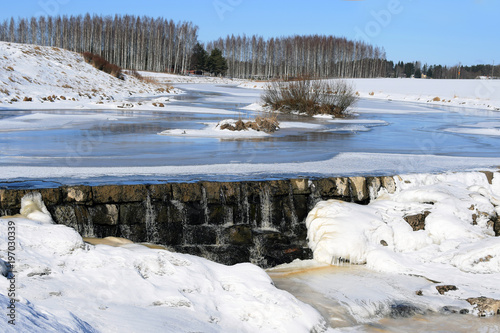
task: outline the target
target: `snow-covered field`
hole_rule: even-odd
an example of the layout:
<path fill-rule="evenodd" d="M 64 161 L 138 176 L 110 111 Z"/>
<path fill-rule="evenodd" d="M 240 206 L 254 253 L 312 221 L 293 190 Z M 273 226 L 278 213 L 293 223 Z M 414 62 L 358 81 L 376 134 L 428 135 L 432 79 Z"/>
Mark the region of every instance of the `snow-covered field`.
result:
<path fill-rule="evenodd" d="M 421 103 L 438 106 L 447 106 L 462 107 L 486 109 L 500 111 L 500 80 L 445 80 L 423 79 L 405 79 L 377 78 L 375 79 L 345 79 L 346 82 L 352 84 L 359 97 L 369 99 L 380 99 Z M 240 87 L 255 89 L 262 89 L 266 86 L 267 82 L 248 82 L 240 84 Z"/>

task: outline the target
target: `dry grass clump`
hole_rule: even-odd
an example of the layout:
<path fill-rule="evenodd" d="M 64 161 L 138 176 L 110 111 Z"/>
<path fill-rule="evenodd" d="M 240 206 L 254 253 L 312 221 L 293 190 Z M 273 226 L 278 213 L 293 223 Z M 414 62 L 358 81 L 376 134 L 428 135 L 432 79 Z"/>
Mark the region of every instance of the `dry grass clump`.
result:
<path fill-rule="evenodd" d="M 88 52 L 84 52 L 82 55 L 85 61 L 90 64 L 97 69 L 105 72 L 119 79 L 123 79 L 122 70 L 119 66 L 110 63 L 99 55 Z"/>
<path fill-rule="evenodd" d="M 156 89 L 156 92 L 159 93 L 170 93 L 171 90 L 175 88 L 172 86 L 167 86 L 165 87 L 161 87 Z"/>
<path fill-rule="evenodd" d="M 254 121 L 249 121 L 245 122 L 240 119 L 234 125 L 229 123 L 225 123 L 220 126 L 221 131 L 225 129 L 232 131 L 240 131 L 252 129 L 258 131 L 262 131 L 266 133 L 272 133 L 279 130 L 279 123 L 276 115 L 271 115 L 265 117 L 257 116 Z"/>
<path fill-rule="evenodd" d="M 56 95 L 52 95 L 52 96 L 43 97 L 42 100 L 42 101 L 46 101 L 55 102 L 56 99 L 57 101 L 58 97 Z"/>
<path fill-rule="evenodd" d="M 341 117 L 345 115 L 347 108 L 355 103 L 358 99 L 353 87 L 344 81 L 340 80 L 333 81 L 325 81 L 306 79 L 289 82 L 279 81 L 275 81 L 268 84 L 265 88 L 261 98 L 265 105 L 270 106 L 273 110 L 277 110 L 288 113 L 293 112 L 303 113 L 312 116 L 318 114 L 328 114 L 337 117 Z"/>
<path fill-rule="evenodd" d="M 433 102 L 434 101 L 438 102 L 442 100 L 438 97 L 434 97 L 436 98 L 433 98 Z"/>
<path fill-rule="evenodd" d="M 5 68 L 7 71 L 14 71 L 14 68 L 11 66 L 9 66 Z"/>
<path fill-rule="evenodd" d="M 30 97 L 24 97 L 23 101 L 26 102 L 32 102 L 32 98 Z"/>
<path fill-rule="evenodd" d="M 10 95 L 10 94 L 9 90 L 8 90 L 4 88 L 0 88 L 0 93 L 2 93 L 8 96 Z"/>
<path fill-rule="evenodd" d="M 134 77 L 139 80 L 145 83 L 155 85 L 162 85 L 162 84 L 152 77 L 148 77 L 141 75 L 138 71 L 134 70 L 129 70 L 128 69 L 127 74 Z M 174 87 L 170 85 L 164 85 L 166 86 L 159 87 L 156 89 L 156 93 L 170 93 L 170 91 L 174 89 Z"/>
<path fill-rule="evenodd" d="M 136 78 L 141 81 L 145 79 L 144 78 L 138 71 L 134 70 L 130 70 L 126 72 L 128 73 L 127 74 Z"/>

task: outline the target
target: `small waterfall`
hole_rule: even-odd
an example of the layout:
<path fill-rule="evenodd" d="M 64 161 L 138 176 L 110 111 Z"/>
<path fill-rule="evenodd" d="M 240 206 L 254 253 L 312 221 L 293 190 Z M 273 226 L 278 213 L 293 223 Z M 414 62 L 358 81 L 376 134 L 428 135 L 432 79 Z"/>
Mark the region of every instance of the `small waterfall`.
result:
<path fill-rule="evenodd" d="M 255 245 L 250 248 L 250 262 L 261 267 L 267 267 L 267 261 L 264 256 L 266 252 L 266 248 L 264 243 L 261 238 L 255 238 L 254 240 L 254 244 Z"/>
<path fill-rule="evenodd" d="M 271 195 L 269 187 L 266 183 L 259 193 L 261 209 L 261 229 L 268 230 L 276 230 L 272 225 L 272 211 L 273 207 L 272 206 Z"/>
<path fill-rule="evenodd" d="M 147 242 L 156 244 L 161 242 L 159 234 L 158 225 L 156 219 L 156 213 L 151 203 L 151 198 L 148 192 L 145 203 L 146 212 L 145 217 L 146 232 Z"/>
<path fill-rule="evenodd" d="M 95 230 L 94 225 L 88 215 L 88 212 L 86 208 L 79 205 L 74 205 L 72 211 L 74 218 L 75 229 L 77 230 L 81 229 L 80 234 L 85 237 L 91 237 L 95 236 Z M 86 218 L 89 222 L 90 223 L 83 224 L 78 222 L 78 220 L 77 216 L 81 216 Z"/>
<path fill-rule="evenodd" d="M 201 206 L 203 211 L 204 221 L 205 224 L 208 223 L 208 217 L 209 213 L 208 204 L 208 200 L 206 191 L 205 187 L 202 186 L 201 189 L 202 195 Z"/>

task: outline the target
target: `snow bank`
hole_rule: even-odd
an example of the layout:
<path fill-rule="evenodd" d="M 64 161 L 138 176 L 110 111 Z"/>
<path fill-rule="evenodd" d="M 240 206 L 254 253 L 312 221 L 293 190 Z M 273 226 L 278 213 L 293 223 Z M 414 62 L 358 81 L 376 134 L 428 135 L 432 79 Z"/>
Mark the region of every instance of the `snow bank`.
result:
<path fill-rule="evenodd" d="M 138 71 L 140 75 L 144 77 L 153 79 L 158 82 L 163 83 L 179 83 L 202 84 L 229 84 L 233 85 L 242 83 L 248 81 L 241 79 L 235 79 L 224 77 L 216 77 L 197 75 L 183 75 L 164 73 L 144 71 Z"/>
<path fill-rule="evenodd" d="M 448 128 L 444 130 L 448 132 L 467 134 L 477 135 L 496 136 L 500 136 L 500 122 L 480 122 L 475 124 L 463 125 L 460 127 L 452 128 Z"/>
<path fill-rule="evenodd" d="M 99 179 L 99 177 L 116 177 L 119 183 L 123 179 L 128 182 L 165 177 L 169 179 L 199 179 L 201 173 L 204 179 L 211 179 L 223 177 L 231 179 L 259 179 L 271 177 L 277 178 L 302 176 L 307 177 L 319 176 L 324 177 L 335 176 L 376 175 L 390 175 L 414 172 L 444 172 L 448 171 L 497 170 L 500 163 L 500 158 L 459 157 L 447 156 L 400 154 L 352 153 L 341 153 L 332 158 L 322 161 L 295 163 L 242 163 L 166 166 L 136 167 L 87 167 L 83 168 L 63 167 L 0 166 L 0 172 L 4 181 L 41 179 L 45 181 L 56 180 L 63 183 L 71 183 Z"/>
<path fill-rule="evenodd" d="M 50 331 L 73 332 L 133 332 L 146 331 L 191 332 L 195 331 L 210 332 L 298 332 L 323 331 L 324 321 L 318 312 L 308 305 L 300 302 L 287 292 L 276 289 L 269 277 L 263 270 L 251 264 L 241 264 L 229 267 L 200 258 L 147 247 L 136 244 L 125 244 L 119 247 L 85 244 L 75 230 L 66 226 L 39 222 L 23 217 L 0 218 L 0 235 L 6 235 L 9 222 L 16 224 L 16 289 L 18 297 L 16 304 L 18 315 L 15 330 L 3 323 L 4 332 L 34 332 Z M 38 212 L 44 212 L 44 206 L 35 193 L 23 198 L 23 209 L 35 204 Z M 5 292 L 10 282 L 0 275 L 0 305 L 5 308 L 9 301 Z M 0 237 L 0 258 L 7 258 L 7 237 Z"/>
<path fill-rule="evenodd" d="M 462 298 L 483 296 L 500 299 L 500 237 L 494 237 L 493 222 L 500 212 L 500 173 L 495 173 L 491 185 L 484 173 L 450 173 L 438 175 L 424 174 L 395 177 L 397 192 L 391 195 L 382 189 L 378 194 L 378 198 L 366 206 L 332 200 L 319 202 L 309 214 L 306 220 L 309 244 L 314 253 L 314 259 L 323 263 L 336 263 L 348 261 L 354 264 L 366 264 L 367 268 L 382 272 L 416 275 L 447 284 L 455 284 L 459 289 L 452 295 Z M 416 232 L 404 219 L 420 215 L 421 220 L 425 219 L 425 226 L 415 227 Z M 436 293 L 435 289 L 427 291 Z"/>
<path fill-rule="evenodd" d="M 4 42 L 0 42 L 0 108 L 18 109 L 23 108 L 32 109 L 83 108 L 87 107 L 96 108 L 121 108 L 133 104 L 126 101 L 132 96 L 136 97 L 158 95 L 166 95 L 179 92 L 175 90 L 167 92 L 164 87 L 143 82 L 131 76 L 125 76 L 125 80 L 121 80 L 103 72 L 86 63 L 80 54 L 57 48 Z"/>
<path fill-rule="evenodd" d="M 0 120 L 0 131 L 14 131 L 37 130 L 41 130 L 65 128 L 70 128 L 78 125 L 79 124 L 98 121 L 103 122 L 126 119 L 127 117 L 104 115 L 106 114 L 98 114 L 94 113 L 90 114 L 52 114 L 35 112 L 31 114 L 16 116 Z"/>
<path fill-rule="evenodd" d="M 271 136 L 271 134 L 261 131 L 249 129 L 238 131 L 233 131 L 226 129 L 221 129 L 221 126 L 225 124 L 235 125 L 238 120 L 234 119 L 225 119 L 217 122 L 199 123 L 205 126 L 200 129 L 171 129 L 160 132 L 159 135 L 184 137 L 199 138 L 237 139 L 262 138 Z M 322 129 L 324 126 L 320 124 L 314 124 L 302 122 L 280 122 L 279 125 L 280 129 Z"/>

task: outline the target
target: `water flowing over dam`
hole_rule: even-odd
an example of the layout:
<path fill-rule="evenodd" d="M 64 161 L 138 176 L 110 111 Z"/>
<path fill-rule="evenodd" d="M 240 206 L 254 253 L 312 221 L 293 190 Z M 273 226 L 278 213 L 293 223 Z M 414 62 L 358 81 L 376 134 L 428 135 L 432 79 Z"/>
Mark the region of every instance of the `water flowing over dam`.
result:
<path fill-rule="evenodd" d="M 391 193 L 396 189 L 393 177 L 341 177 L 337 178 L 273 180 L 265 181 L 169 183 L 144 185 L 65 186 L 57 188 L 27 189 L 1 189 L 0 212 L 5 216 L 19 213 L 21 198 L 31 191 L 40 192 L 43 200 L 55 222 L 75 228 L 84 237 L 124 237 L 136 242 L 145 242 L 161 244 L 175 251 L 197 255 L 225 264 L 233 264 L 241 262 L 251 262 L 263 267 L 269 267 L 299 259 L 307 259 L 313 257 L 306 240 L 307 231 L 304 221 L 309 211 L 321 200 L 334 199 L 366 204 L 382 186 Z"/>

